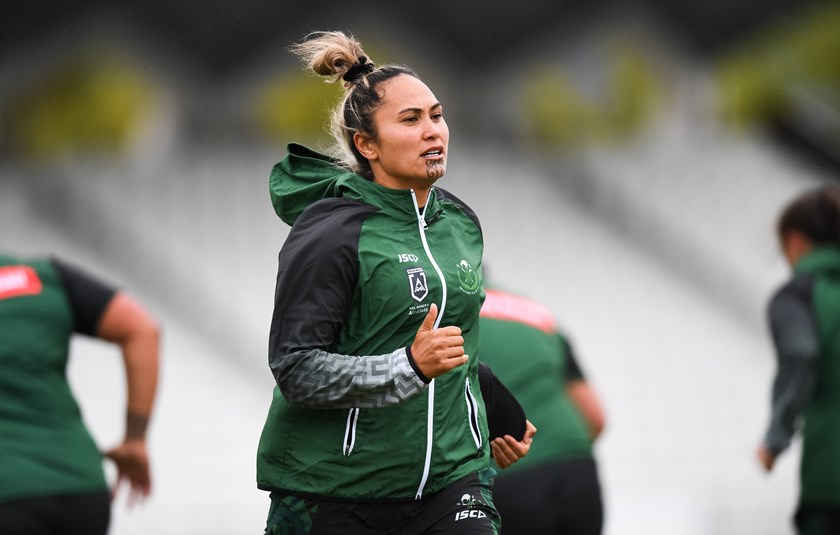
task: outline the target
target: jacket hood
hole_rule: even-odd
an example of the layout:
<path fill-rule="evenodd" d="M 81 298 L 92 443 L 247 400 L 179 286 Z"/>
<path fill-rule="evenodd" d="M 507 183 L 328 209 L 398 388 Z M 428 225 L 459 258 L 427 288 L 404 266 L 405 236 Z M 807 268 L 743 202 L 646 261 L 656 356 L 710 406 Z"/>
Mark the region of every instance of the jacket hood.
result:
<path fill-rule="evenodd" d="M 273 167 L 270 177 L 269 186 L 271 201 L 276 213 L 287 224 L 291 226 L 308 206 L 324 198 L 343 197 L 352 199 L 376 206 L 396 216 L 416 218 L 414 206 L 409 190 L 392 189 L 384 187 L 354 173 L 339 165 L 337 161 L 327 156 L 297 143 L 290 143 L 287 147 L 288 155 Z M 437 195 L 431 195 L 427 204 L 427 213 L 437 211 Z"/>
<path fill-rule="evenodd" d="M 815 249 L 804 256 L 796 263 L 795 270 L 796 273 L 831 273 L 836 275 L 840 275 L 840 246 L 822 246 Z"/>
<path fill-rule="evenodd" d="M 309 205 L 323 198 L 340 196 L 340 184 L 356 178 L 361 180 L 365 179 L 340 166 L 335 159 L 298 144 L 292 143 L 287 146 L 288 155 L 273 167 L 270 175 L 269 186 L 271 201 L 276 213 L 285 223 L 292 225 L 297 218 Z"/>

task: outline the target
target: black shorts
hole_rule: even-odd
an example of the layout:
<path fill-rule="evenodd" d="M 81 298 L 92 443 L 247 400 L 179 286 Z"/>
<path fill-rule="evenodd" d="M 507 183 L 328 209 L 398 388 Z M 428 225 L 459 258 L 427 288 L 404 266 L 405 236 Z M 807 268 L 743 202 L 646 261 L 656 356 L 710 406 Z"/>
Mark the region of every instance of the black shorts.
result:
<path fill-rule="evenodd" d="M 345 503 L 309 499 L 273 492 L 265 531 L 265 535 L 430 535 L 447 534 L 470 535 L 497 535 L 499 531 L 499 516 L 492 501 L 492 488 L 495 472 L 492 468 L 458 480 L 442 491 L 413 502 L 401 503 Z"/>
<path fill-rule="evenodd" d="M 110 495 L 106 490 L 101 492 L 73 495 L 44 496 L 30 497 L 5 501 L 0 501 L 0 534 L 5 535 L 103 535 L 107 534 L 110 518 Z"/>
<path fill-rule="evenodd" d="M 828 506 L 812 506 L 801 504 L 798 508 L 794 517 L 794 521 L 799 535 L 840 535 L 840 508 Z"/>
<path fill-rule="evenodd" d="M 507 535 L 544 535 L 562 533 L 578 535 L 597 535 L 601 533 L 603 522 L 603 509 L 600 485 L 595 461 L 591 458 L 583 458 L 542 465 L 508 475 L 501 474 L 495 483 L 494 500 L 502 519 L 503 533 Z"/>

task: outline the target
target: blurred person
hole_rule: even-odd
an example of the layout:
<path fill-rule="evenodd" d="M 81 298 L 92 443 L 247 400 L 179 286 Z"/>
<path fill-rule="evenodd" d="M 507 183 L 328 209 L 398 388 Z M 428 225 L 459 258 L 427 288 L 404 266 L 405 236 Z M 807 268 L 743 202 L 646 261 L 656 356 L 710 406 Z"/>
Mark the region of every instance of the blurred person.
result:
<path fill-rule="evenodd" d="M 274 167 L 270 180 L 272 202 L 279 217 L 292 228 L 279 254 L 274 307 L 269 339 L 269 363 L 277 384 L 259 444 L 257 460 L 257 486 L 272 493 L 265 534 L 345 534 L 498 533 L 498 514 L 493 504 L 487 418 L 477 360 L 479 311 L 484 297 L 481 269 L 484 237 L 477 216 L 465 203 L 434 184 L 446 171 L 449 135 L 441 104 L 413 70 L 403 65 L 375 66 L 352 35 L 340 32 L 316 32 L 290 49 L 315 73 L 343 85 L 343 98 L 333 110 L 332 126 L 336 149 L 331 157 L 292 142 L 285 158 Z M 495 439 L 500 467 L 528 453 L 533 426 Z"/>
<path fill-rule="evenodd" d="M 159 350 L 159 329 L 151 314 L 130 295 L 57 258 L 20 258 L 0 253 L 0 534 L 41 535 L 100 535 L 108 532 L 111 500 L 124 481 L 130 485 L 129 504 L 142 499 L 152 492 L 146 434 L 156 392 Z M 123 443 L 102 454 L 86 427 L 66 375 L 72 334 L 92 336 L 119 345 L 125 364 L 127 384 L 126 428 Z M 103 467 L 103 456 L 116 463 L 117 479 L 110 492 Z"/>
<path fill-rule="evenodd" d="M 603 430 L 605 418 L 598 397 L 585 378 L 568 338 L 558 331 L 553 314 L 543 304 L 488 285 L 480 319 L 481 361 L 488 365 L 521 403 L 526 413 L 540 431 L 527 456 L 510 469 L 498 475 L 493 496 L 503 520 L 504 533 L 536 535 L 566 533 L 577 535 L 596 535 L 601 533 L 603 522 L 603 506 L 596 462 L 593 453 L 593 443 Z"/>
<path fill-rule="evenodd" d="M 792 277 L 773 296 L 768 305 L 768 319 L 778 363 L 772 389 L 772 409 L 768 429 L 757 451 L 758 460 L 767 471 L 772 470 L 779 455 L 788 448 L 794 435 L 801 430 L 803 442 L 800 470 L 800 493 L 794 521 L 800 535 L 840 534 L 840 336 L 840 194 L 840 190 L 833 186 L 825 186 L 802 194 L 790 202 L 781 213 L 777 226 L 780 247 L 793 272 Z"/>

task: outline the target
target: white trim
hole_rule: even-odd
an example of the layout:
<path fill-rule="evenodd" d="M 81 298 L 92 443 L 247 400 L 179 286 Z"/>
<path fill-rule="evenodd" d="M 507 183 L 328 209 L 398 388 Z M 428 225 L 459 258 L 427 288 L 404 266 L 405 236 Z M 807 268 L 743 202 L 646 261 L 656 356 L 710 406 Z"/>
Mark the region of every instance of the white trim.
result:
<path fill-rule="evenodd" d="M 477 449 L 481 449 L 482 443 L 482 438 L 480 434 L 480 427 L 478 417 L 479 414 L 477 401 L 471 391 L 469 377 L 467 377 L 465 381 L 465 398 L 467 406 L 468 416 L 468 425 L 476 445 Z"/>
<path fill-rule="evenodd" d="M 433 443 L 434 421 L 434 407 L 435 381 L 433 378 L 429 384 L 428 393 L 427 418 L 427 435 L 426 454 L 423 473 L 421 481 L 415 496 L 415 500 L 420 500 L 430 472 L 431 459 Z"/>
<path fill-rule="evenodd" d="M 355 444 L 356 436 L 356 427 L 358 422 L 359 408 L 351 408 L 348 412 L 347 422 L 342 450 L 344 456 L 349 456 L 352 452 Z"/>
<path fill-rule="evenodd" d="M 444 313 L 447 297 L 447 286 L 442 272 L 431 253 L 425 234 L 425 230 L 427 226 L 423 215 L 421 215 L 415 191 L 410 190 L 418 222 L 418 226 L 421 239 L 426 255 L 436 272 L 440 280 L 442 289 L 442 295 L 437 317 L 433 327 L 438 328 Z M 422 478 L 415 496 L 415 500 L 420 500 L 430 472 L 434 430 L 434 406 L 435 382 L 433 378 L 429 385 L 427 411 L 427 440 L 425 460 Z M 426 201 L 426 208 L 428 208 L 428 203 L 433 188 L 429 188 Z"/>

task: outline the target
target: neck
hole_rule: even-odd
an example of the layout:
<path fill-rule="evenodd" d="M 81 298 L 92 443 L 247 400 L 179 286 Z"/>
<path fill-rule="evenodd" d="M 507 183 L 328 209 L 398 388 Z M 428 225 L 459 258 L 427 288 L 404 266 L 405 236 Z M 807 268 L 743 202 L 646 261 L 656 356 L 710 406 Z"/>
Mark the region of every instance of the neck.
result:
<path fill-rule="evenodd" d="M 424 189 L 414 188 L 415 194 L 417 198 L 418 207 L 422 209 L 427 202 L 429 194 L 430 189 L 428 187 Z"/>

